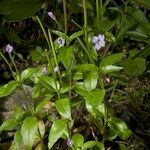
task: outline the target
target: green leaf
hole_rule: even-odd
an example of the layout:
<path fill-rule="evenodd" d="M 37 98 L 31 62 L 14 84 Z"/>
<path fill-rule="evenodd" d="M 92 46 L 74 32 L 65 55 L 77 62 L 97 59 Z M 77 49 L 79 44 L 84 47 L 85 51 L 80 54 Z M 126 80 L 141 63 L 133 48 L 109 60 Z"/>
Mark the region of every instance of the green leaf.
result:
<path fill-rule="evenodd" d="M 110 42 L 115 42 L 116 39 L 115 39 L 114 35 L 110 32 L 106 32 L 105 35 Z"/>
<path fill-rule="evenodd" d="M 21 41 L 21 40 L 18 34 L 16 34 L 18 33 L 13 30 L 12 30 L 10 31 L 6 34 L 6 35 L 9 41 L 15 42 L 19 44 Z M 17 56 L 19 55 L 22 56 L 22 55 L 18 53 L 17 54 L 16 52 Z M 20 57 L 22 58 L 24 57 Z M 22 60 L 24 59 L 20 59 Z"/>
<path fill-rule="evenodd" d="M 40 95 L 42 86 L 41 88 L 40 84 L 35 84 L 35 85 L 32 89 L 32 98 L 35 99 L 37 99 Z"/>
<path fill-rule="evenodd" d="M 85 143 L 84 143 L 82 147 L 83 150 L 85 150 L 93 147 L 98 144 L 97 143 L 96 141 L 95 141 L 89 141 Z"/>
<path fill-rule="evenodd" d="M 84 97 L 86 97 L 88 92 L 85 87 L 85 84 L 82 82 L 76 82 L 74 85 L 74 90 L 80 95 Z"/>
<path fill-rule="evenodd" d="M 39 81 L 44 87 L 53 92 L 55 91 L 59 91 L 60 87 L 60 86 L 59 82 L 54 79 L 54 78 L 47 76 L 43 76 L 39 77 L 40 80 Z"/>
<path fill-rule="evenodd" d="M 112 65 L 108 65 L 103 67 L 102 68 L 102 72 L 106 74 L 107 73 L 109 73 L 119 71 L 124 68 L 122 67 Z"/>
<path fill-rule="evenodd" d="M 109 141 L 110 141 L 114 140 L 117 136 L 117 135 L 110 127 L 109 132 L 109 133 L 107 137 Z"/>
<path fill-rule="evenodd" d="M 64 134 L 66 129 L 67 129 L 67 124 L 66 120 L 64 120 L 58 119 L 60 120 L 56 120 L 52 125 L 49 133 L 49 136 L 48 141 L 49 139 L 48 144 L 48 148 L 51 149 L 56 141 Z"/>
<path fill-rule="evenodd" d="M 63 37 L 68 43 L 69 41 L 69 37 L 64 33 L 56 30 L 52 30 L 52 34 L 53 33 L 59 36 L 59 37 Z"/>
<path fill-rule="evenodd" d="M 107 121 L 108 126 L 122 139 L 125 140 L 131 136 L 132 132 L 131 131 L 127 126 L 125 122 L 118 118 L 114 117 L 110 117 Z"/>
<path fill-rule="evenodd" d="M 122 39 L 123 39 L 123 38 L 127 31 L 128 31 L 132 28 L 137 24 L 137 21 L 132 17 L 130 17 L 126 19 L 126 22 L 125 20 L 123 26 L 122 24 L 120 29 L 116 36 L 116 43 Z M 119 25 L 120 23 L 120 17 L 118 21 L 119 21 Z"/>
<path fill-rule="evenodd" d="M 73 143 L 76 149 L 81 148 L 82 147 L 84 142 L 84 138 L 81 134 L 77 133 L 72 136 Z"/>
<path fill-rule="evenodd" d="M 16 131 L 16 132 L 14 136 L 15 150 L 20 150 L 22 145 L 23 145 L 23 139 L 22 141 L 21 131 L 20 130 Z"/>
<path fill-rule="evenodd" d="M 131 76 L 138 76 L 142 74 L 146 69 L 146 60 L 142 58 L 135 58 L 134 60 L 130 59 L 128 59 L 124 61 L 124 66 L 123 64 L 124 68 L 124 69 L 127 74 Z"/>
<path fill-rule="evenodd" d="M 21 121 L 23 119 L 23 115 L 24 116 L 26 112 L 19 106 L 17 106 L 13 112 L 13 119 L 14 117 L 17 121 Z"/>
<path fill-rule="evenodd" d="M 37 70 L 37 68 L 27 68 L 29 69 L 25 69 L 21 74 L 21 81 L 25 81 L 23 80 L 30 78 Z"/>
<path fill-rule="evenodd" d="M 101 67 L 103 67 L 109 65 L 113 65 L 121 61 L 124 56 L 126 56 L 122 53 L 115 53 L 117 54 L 113 54 L 104 58 L 101 63 L 100 66 Z"/>
<path fill-rule="evenodd" d="M 14 21 L 27 18 L 35 15 L 36 13 L 40 8 L 42 4 L 42 1 L 38 0 L 9 0 L 9 5 L 7 0 L 1 0 L 0 3 L 0 14 L 4 14 L 4 18 L 5 20 Z"/>
<path fill-rule="evenodd" d="M 134 8 L 132 7 L 128 7 L 128 12 L 132 17 L 133 15 L 133 19 L 134 17 L 138 22 L 143 23 L 148 23 L 148 20 L 144 12 L 145 11 L 140 11 L 142 10 L 135 7 Z"/>
<path fill-rule="evenodd" d="M 129 36 L 132 38 L 137 38 L 141 40 L 145 40 L 149 37 L 143 32 L 139 31 L 128 31 L 127 34 Z"/>
<path fill-rule="evenodd" d="M 90 91 L 88 95 L 87 93 L 86 102 L 86 107 L 89 113 L 95 118 L 97 117 L 95 116 L 100 116 L 105 115 L 105 111 L 103 105 L 102 105 L 104 100 L 105 92 L 105 90 L 101 90 L 95 89 L 97 90 Z"/>
<path fill-rule="evenodd" d="M 18 123 L 19 122 L 15 119 L 9 119 L 5 121 L 5 123 L 4 121 L 0 127 L 0 131 L 2 131 L 6 130 L 7 131 L 14 128 L 14 126 L 15 128 Z"/>
<path fill-rule="evenodd" d="M 91 71 L 98 71 L 97 65 L 96 67 L 94 64 L 81 64 L 83 65 L 79 65 L 75 68 L 80 72 L 84 72 Z"/>
<path fill-rule="evenodd" d="M 10 81 L 9 83 L 1 87 L 0 88 L 0 97 L 4 97 L 9 95 L 17 88 L 18 84 L 16 81 Z"/>
<path fill-rule="evenodd" d="M 74 51 L 74 47 L 72 46 L 71 46 L 67 48 L 63 47 L 60 49 L 59 54 L 59 58 L 62 63 L 66 69 L 66 70 L 71 71 L 74 67 L 75 61 L 73 51 Z"/>
<path fill-rule="evenodd" d="M 134 1 L 140 6 L 142 6 L 148 9 L 150 9 L 150 0 L 132 0 Z"/>
<path fill-rule="evenodd" d="M 119 144 L 119 150 L 128 150 L 128 147 L 124 144 Z"/>
<path fill-rule="evenodd" d="M 36 117 L 30 116 L 26 118 L 23 122 L 23 123 L 21 127 L 21 133 L 24 145 L 28 146 L 27 147 L 27 149 L 31 149 L 32 147 L 35 143 L 38 133 L 38 125 Z"/>
<path fill-rule="evenodd" d="M 105 92 L 105 90 L 95 89 L 97 90 L 90 91 L 88 94 L 86 99 L 86 103 L 87 103 L 92 106 L 95 107 L 99 106 L 104 100 Z"/>
<path fill-rule="evenodd" d="M 150 45 L 147 45 L 146 47 L 135 55 L 135 58 L 139 57 L 144 58 L 146 59 L 150 54 Z"/>
<path fill-rule="evenodd" d="M 38 127 L 40 136 L 43 140 L 45 132 L 46 128 L 44 123 L 43 120 L 39 120 L 41 121 L 38 121 Z"/>
<path fill-rule="evenodd" d="M 84 83 L 87 91 L 90 91 L 96 88 L 98 81 L 98 73 L 96 71 L 93 71 L 89 72 L 85 72 L 84 75 Z"/>
<path fill-rule="evenodd" d="M 105 147 L 103 142 L 100 142 L 99 145 L 100 150 L 105 150 Z"/>
<path fill-rule="evenodd" d="M 70 102 L 69 98 L 66 98 L 58 100 L 55 102 L 55 106 L 57 110 L 63 118 L 70 120 L 73 119 L 71 117 L 71 113 Z"/>
<path fill-rule="evenodd" d="M 54 95 L 49 95 L 47 96 L 42 100 L 38 103 L 37 104 L 35 110 L 37 112 L 39 112 L 43 107 L 44 106 L 50 101 L 53 96 Z"/>
<path fill-rule="evenodd" d="M 76 32 L 72 34 L 69 38 L 70 38 L 70 42 L 76 38 L 84 34 L 84 31 L 82 30 L 77 32 Z"/>

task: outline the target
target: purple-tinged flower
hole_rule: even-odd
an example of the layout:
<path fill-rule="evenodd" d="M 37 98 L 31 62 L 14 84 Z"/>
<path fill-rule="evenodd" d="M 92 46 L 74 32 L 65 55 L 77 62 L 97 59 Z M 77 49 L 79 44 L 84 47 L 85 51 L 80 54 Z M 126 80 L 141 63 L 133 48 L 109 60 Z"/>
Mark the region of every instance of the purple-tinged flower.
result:
<path fill-rule="evenodd" d="M 44 67 L 42 70 L 42 74 L 47 74 L 48 70 L 47 71 L 47 67 Z"/>
<path fill-rule="evenodd" d="M 65 45 L 65 39 L 61 37 L 59 37 L 56 41 L 60 48 L 61 47 Z"/>
<path fill-rule="evenodd" d="M 52 13 L 54 12 L 48 12 L 48 16 L 53 20 L 56 20 L 56 18 L 54 14 Z"/>
<path fill-rule="evenodd" d="M 12 46 L 9 44 L 7 44 L 6 49 L 7 52 L 10 53 L 13 51 L 13 46 Z"/>
<path fill-rule="evenodd" d="M 102 34 L 97 35 L 99 36 L 94 36 L 92 40 L 92 41 L 95 45 L 95 49 L 98 50 L 99 50 L 103 47 L 105 47 L 105 36 Z"/>
<path fill-rule="evenodd" d="M 56 73 L 59 73 L 60 71 L 59 66 L 56 66 L 54 69 L 55 74 Z"/>
<path fill-rule="evenodd" d="M 73 145 L 73 141 L 70 139 L 67 140 L 67 145 L 70 147 L 74 146 Z"/>

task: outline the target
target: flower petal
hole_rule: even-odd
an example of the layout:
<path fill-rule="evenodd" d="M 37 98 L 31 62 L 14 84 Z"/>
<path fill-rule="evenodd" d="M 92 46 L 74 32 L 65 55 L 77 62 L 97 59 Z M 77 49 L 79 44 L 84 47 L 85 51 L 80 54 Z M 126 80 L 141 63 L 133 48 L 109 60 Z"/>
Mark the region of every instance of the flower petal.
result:
<path fill-rule="evenodd" d="M 98 41 L 99 40 L 97 36 L 94 36 L 92 39 L 93 44 L 94 43 L 97 43 Z"/>
<path fill-rule="evenodd" d="M 104 41 L 105 37 L 103 34 L 99 34 L 98 37 L 99 42 L 100 41 Z"/>
<path fill-rule="evenodd" d="M 55 74 L 56 73 L 59 73 L 60 71 L 59 66 L 56 66 L 54 69 Z"/>
<path fill-rule="evenodd" d="M 101 48 L 101 44 L 100 43 L 96 43 L 95 45 L 95 49 L 98 50 L 102 49 Z"/>
<path fill-rule="evenodd" d="M 56 20 L 56 18 L 54 14 L 52 13 L 54 12 L 48 12 L 48 15 L 51 19 Z"/>
<path fill-rule="evenodd" d="M 57 44 L 61 47 L 65 45 L 65 39 L 61 37 L 59 37 L 56 42 L 57 42 Z"/>

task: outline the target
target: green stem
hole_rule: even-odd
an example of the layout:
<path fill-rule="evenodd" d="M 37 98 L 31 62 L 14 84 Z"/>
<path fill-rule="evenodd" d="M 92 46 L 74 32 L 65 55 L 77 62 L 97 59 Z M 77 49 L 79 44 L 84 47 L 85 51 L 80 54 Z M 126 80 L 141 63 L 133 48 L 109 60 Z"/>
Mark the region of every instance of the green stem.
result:
<path fill-rule="evenodd" d="M 48 34 L 51 47 L 53 56 L 55 61 L 56 66 L 58 66 L 58 63 L 56 55 L 55 50 L 53 43 L 50 29 L 48 29 Z"/>
<path fill-rule="evenodd" d="M 99 0 L 96 0 L 96 11 L 98 23 L 98 30 L 100 27 L 100 17 L 99 4 Z"/>
<path fill-rule="evenodd" d="M 50 43 L 48 37 L 48 36 L 44 27 L 39 17 L 37 15 L 36 17 L 37 21 L 38 21 L 43 32 L 46 40 L 48 44 L 49 50 L 50 48 Z"/>
<path fill-rule="evenodd" d="M 66 4 L 66 0 L 63 0 L 63 8 L 64 16 L 64 20 L 65 32 L 67 35 L 67 17 Z"/>
<path fill-rule="evenodd" d="M 9 53 L 9 56 L 15 68 L 17 74 L 19 75 L 19 72 L 17 68 L 13 58 L 12 57 L 11 53 Z"/>
<path fill-rule="evenodd" d="M 59 67 L 56 55 L 55 50 L 53 43 L 50 29 L 48 29 L 48 34 L 49 38 L 52 51 L 52 52 L 54 59 L 56 67 L 58 66 Z M 60 77 L 60 72 L 58 72 L 58 76 L 61 84 L 62 84 L 61 75 Z M 60 100 L 60 95 L 59 90 L 58 90 L 57 91 L 58 97 Z M 57 87 L 57 82 L 56 85 Z M 58 89 L 58 86 L 57 88 Z"/>
<path fill-rule="evenodd" d="M 102 59 L 105 58 L 106 55 L 111 45 L 111 43 L 109 43 L 107 47 L 105 47 L 102 55 Z"/>
<path fill-rule="evenodd" d="M 82 27 L 76 22 L 72 19 L 71 22 L 73 22 L 78 28 L 82 29 Z"/>
<path fill-rule="evenodd" d="M 14 74 L 13 70 L 11 66 L 3 54 L 0 52 L 0 54 L 4 60 L 7 64 L 11 72 L 14 79 L 16 80 L 16 78 Z"/>
<path fill-rule="evenodd" d="M 99 11 L 100 15 L 100 19 L 102 25 L 103 17 L 103 4 L 102 0 L 100 0 L 99 8 L 100 12 Z"/>
<path fill-rule="evenodd" d="M 71 90 L 72 82 L 71 73 L 69 73 L 69 97 L 71 101 Z"/>
<path fill-rule="evenodd" d="M 87 26 L 87 13 L 86 4 L 86 0 L 83 0 L 83 5 L 84 19 L 84 28 L 85 36 L 86 48 L 89 49 L 88 43 L 88 39 Z"/>
<path fill-rule="evenodd" d="M 94 65 L 94 62 L 90 55 L 89 54 L 86 48 L 83 43 L 78 36 L 77 39 L 79 43 L 80 44 L 87 55 L 91 64 L 92 62 Z"/>
<path fill-rule="evenodd" d="M 61 31 L 65 32 L 64 28 L 62 27 L 60 23 L 56 20 L 55 21 L 56 25 L 57 24 L 59 30 L 63 30 Z"/>

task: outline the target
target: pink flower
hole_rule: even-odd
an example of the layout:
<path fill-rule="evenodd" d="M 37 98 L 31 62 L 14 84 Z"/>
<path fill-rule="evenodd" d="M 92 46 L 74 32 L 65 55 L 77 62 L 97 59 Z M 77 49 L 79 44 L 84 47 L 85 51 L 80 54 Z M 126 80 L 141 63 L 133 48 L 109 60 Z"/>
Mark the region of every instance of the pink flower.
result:
<path fill-rule="evenodd" d="M 97 35 L 99 36 L 94 36 L 92 40 L 92 41 L 95 45 L 95 49 L 98 50 L 99 50 L 103 47 L 105 47 L 105 36 L 102 34 Z"/>
<path fill-rule="evenodd" d="M 13 51 L 13 46 L 12 46 L 9 44 L 7 44 L 6 49 L 7 52 L 10 53 Z"/>
<path fill-rule="evenodd" d="M 55 74 L 56 73 L 59 73 L 60 71 L 59 66 L 56 66 L 54 69 Z"/>
<path fill-rule="evenodd" d="M 47 67 L 44 67 L 42 70 L 43 75 L 44 74 L 47 74 L 48 70 L 47 71 Z"/>
<path fill-rule="evenodd" d="M 67 140 L 67 145 L 70 147 L 74 146 L 73 145 L 73 141 L 70 139 Z"/>
<path fill-rule="evenodd" d="M 53 20 L 56 20 L 56 18 L 54 14 L 52 13 L 54 12 L 48 12 L 48 16 Z"/>
<path fill-rule="evenodd" d="M 56 41 L 60 48 L 61 47 L 65 45 L 65 39 L 61 37 L 59 37 Z"/>

